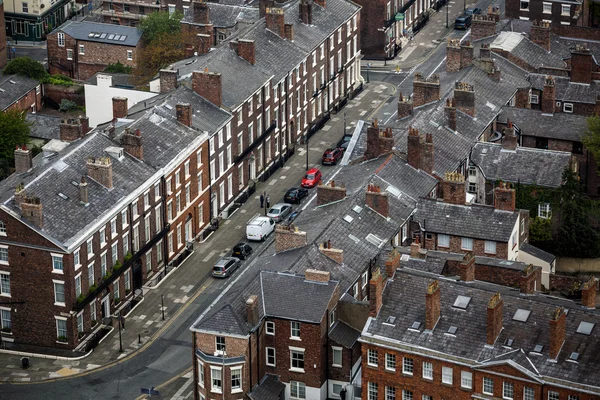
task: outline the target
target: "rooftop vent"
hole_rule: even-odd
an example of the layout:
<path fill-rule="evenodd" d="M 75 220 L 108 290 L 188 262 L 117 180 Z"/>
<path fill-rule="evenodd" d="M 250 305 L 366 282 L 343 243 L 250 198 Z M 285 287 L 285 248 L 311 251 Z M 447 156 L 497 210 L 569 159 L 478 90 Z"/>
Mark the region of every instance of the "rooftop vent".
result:
<path fill-rule="evenodd" d="M 100 36 L 101 39 L 105 39 L 107 35 L 106 33 L 102 33 Z"/>
<path fill-rule="evenodd" d="M 75 181 L 71 181 L 71 184 L 77 187 L 79 187 L 79 183 Z"/>
<path fill-rule="evenodd" d="M 91 37 L 89 38 L 94 37 L 94 32 L 91 32 L 88 34 L 88 37 Z"/>
<path fill-rule="evenodd" d="M 360 241 L 361 240 L 357 237 L 351 234 L 349 234 L 348 237 L 354 241 L 354 242 L 358 244 Z"/>
<path fill-rule="evenodd" d="M 370 243 L 378 247 L 380 247 L 384 244 L 384 240 L 381 239 L 377 236 L 371 233 L 370 233 L 366 236 L 366 240 Z"/>
<path fill-rule="evenodd" d="M 572 361 L 577 362 L 579 357 L 579 353 L 575 352 L 572 352 L 569 357 L 569 361 Z"/>
<path fill-rule="evenodd" d="M 17 83 L 13 80 L 9 80 L 9 81 L 11 84 L 15 84 Z"/>
<path fill-rule="evenodd" d="M 582 321 L 579 325 L 576 332 L 582 334 L 586 335 L 590 335 L 595 325 L 594 323 L 590 323 L 588 322 Z"/>
<path fill-rule="evenodd" d="M 453 305 L 454 309 L 455 308 L 466 310 L 471 300 L 471 297 L 470 297 L 459 295 L 456 299 Z"/>
<path fill-rule="evenodd" d="M 354 218 L 353 217 L 349 215 L 345 215 L 343 218 L 343 220 L 349 223 L 351 223 L 352 222 Z"/>
<path fill-rule="evenodd" d="M 543 350 L 544 347 L 545 346 L 537 344 L 539 345 L 536 345 L 533 351 L 533 352 L 542 354 L 541 353 Z"/>
<path fill-rule="evenodd" d="M 68 200 L 69 198 L 68 196 L 60 192 L 59 191 L 58 196 L 65 200 Z"/>
<path fill-rule="evenodd" d="M 513 320 L 521 322 L 527 322 L 528 319 L 531 313 L 531 311 L 529 310 L 519 309 L 518 308 L 513 317 Z"/>
<path fill-rule="evenodd" d="M 94 38 L 98 38 L 102 35 L 100 33 L 95 33 Z"/>
<path fill-rule="evenodd" d="M 455 326 L 450 326 L 447 333 L 454 335 L 456 334 L 458 328 Z"/>
<path fill-rule="evenodd" d="M 363 209 L 363 208 L 358 205 L 357 205 L 353 207 L 353 211 L 357 213 L 358 214 L 360 214 Z"/>
<path fill-rule="evenodd" d="M 413 323 L 409 329 L 413 330 L 417 330 L 417 331 L 419 330 L 421 326 L 421 322 L 416 321 L 414 322 Z"/>
<path fill-rule="evenodd" d="M 108 37 L 109 40 L 113 40 L 115 36 L 114 34 L 110 34 Z"/>
<path fill-rule="evenodd" d="M 515 341 L 511 338 L 510 338 L 505 341 L 504 345 L 508 347 L 512 347 L 512 346 L 514 342 Z"/>
<path fill-rule="evenodd" d="M 386 319 L 386 323 L 390 324 L 394 324 L 396 319 L 396 317 L 392 316 L 388 316 L 387 321 Z"/>
<path fill-rule="evenodd" d="M 61 160 L 57 160 L 54 164 L 53 167 L 56 171 L 61 172 L 65 170 L 68 166 L 65 162 Z"/>
<path fill-rule="evenodd" d="M 410 256 L 407 254 L 402 254 L 401 257 L 401 262 L 406 262 L 410 260 Z"/>

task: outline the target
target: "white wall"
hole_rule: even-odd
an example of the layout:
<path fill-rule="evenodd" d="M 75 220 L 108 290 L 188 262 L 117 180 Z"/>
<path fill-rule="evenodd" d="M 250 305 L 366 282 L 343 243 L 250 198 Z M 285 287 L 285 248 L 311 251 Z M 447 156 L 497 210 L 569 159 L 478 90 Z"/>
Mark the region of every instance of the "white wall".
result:
<path fill-rule="evenodd" d="M 542 269 L 541 283 L 549 290 L 549 278 L 550 274 L 554 272 L 551 264 L 544 261 L 522 250 L 518 253 L 518 261 L 528 264 L 532 264 L 536 266 L 540 266 Z M 542 290 L 539 287 L 538 290 Z"/>
<path fill-rule="evenodd" d="M 517 245 L 513 248 L 510 238 L 509 241 L 508 246 L 507 259 L 512 261 L 517 260 L 520 244 L 519 225 L 520 227 L 520 217 L 517 219 L 512 231 L 511 238 L 515 237 Z"/>
<path fill-rule="evenodd" d="M 112 78 L 110 75 L 105 75 L 97 74 L 97 85 L 85 84 L 85 93 L 86 115 L 89 119 L 89 123 L 90 127 L 94 127 L 102 123 L 108 122 L 112 120 L 112 97 L 124 97 L 128 99 L 128 108 L 140 102 L 156 96 L 156 93 L 140 91 L 130 89 L 116 88 L 111 86 Z"/>

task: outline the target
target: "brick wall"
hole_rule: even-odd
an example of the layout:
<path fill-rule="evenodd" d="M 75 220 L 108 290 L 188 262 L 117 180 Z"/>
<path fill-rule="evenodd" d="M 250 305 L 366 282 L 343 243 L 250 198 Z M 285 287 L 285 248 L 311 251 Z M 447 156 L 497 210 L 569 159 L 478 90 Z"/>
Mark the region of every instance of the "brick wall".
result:
<path fill-rule="evenodd" d="M 424 247 L 429 250 L 434 250 L 447 251 L 455 253 L 460 253 L 464 254 L 469 251 L 461 248 L 461 236 L 450 236 L 450 246 L 447 248 L 437 246 L 437 234 L 432 233 L 432 239 L 425 239 Z M 507 259 L 508 254 L 508 243 L 496 242 L 496 254 L 489 254 L 485 253 L 485 240 L 473 239 L 473 254 L 477 256 L 484 256 Z"/>
<path fill-rule="evenodd" d="M 5 111 L 15 110 L 28 111 L 40 111 L 42 104 L 41 85 L 40 87 L 39 93 L 36 93 L 36 88 L 29 91 L 4 110 Z"/>
<path fill-rule="evenodd" d="M 361 14 L 360 29 L 361 45 L 360 49 L 366 57 L 374 59 L 378 58 L 383 59 L 386 55 L 385 51 L 386 39 L 385 32 L 378 31 L 378 28 L 381 28 L 386 18 L 386 8 L 387 1 L 381 0 L 358 0 L 355 2 L 362 6 Z"/>
<path fill-rule="evenodd" d="M 7 55 L 6 44 L 7 40 L 6 37 L 6 33 L 3 2 L 0 6 L 0 68 L 5 67 L 7 60 Z"/>
<path fill-rule="evenodd" d="M 50 98 L 55 102 L 59 104 L 63 99 L 67 99 L 74 102 L 80 106 L 85 107 L 85 96 L 83 91 L 84 86 L 79 84 L 75 84 L 71 86 L 65 86 L 48 84 L 44 84 L 44 96 Z"/>

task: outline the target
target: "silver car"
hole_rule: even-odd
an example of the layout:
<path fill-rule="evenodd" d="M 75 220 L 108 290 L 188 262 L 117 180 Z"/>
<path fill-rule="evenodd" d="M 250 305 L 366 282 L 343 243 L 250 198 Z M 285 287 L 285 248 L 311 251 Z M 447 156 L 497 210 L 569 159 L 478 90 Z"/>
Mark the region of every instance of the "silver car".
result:
<path fill-rule="evenodd" d="M 268 211 L 267 216 L 271 218 L 276 222 L 279 222 L 283 220 L 291 213 L 292 209 L 292 205 L 288 203 L 277 203 Z"/>
<path fill-rule="evenodd" d="M 214 266 L 212 272 L 212 276 L 219 278 L 224 278 L 229 276 L 239 267 L 241 262 L 238 258 L 232 257 L 223 257 L 218 260 Z"/>

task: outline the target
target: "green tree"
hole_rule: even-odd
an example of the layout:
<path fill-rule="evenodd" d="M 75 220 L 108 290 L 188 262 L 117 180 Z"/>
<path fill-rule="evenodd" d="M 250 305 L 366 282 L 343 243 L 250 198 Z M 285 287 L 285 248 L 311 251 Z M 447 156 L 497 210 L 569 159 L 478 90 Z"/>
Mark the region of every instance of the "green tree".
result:
<path fill-rule="evenodd" d="M 552 253 L 553 252 L 552 233 L 552 220 L 550 219 L 535 217 L 536 218 L 531 218 L 529 228 L 529 239 L 531 244 L 544 250 L 548 251 Z"/>
<path fill-rule="evenodd" d="M 560 190 L 559 197 L 559 211 L 554 215 L 556 226 L 554 237 L 556 255 L 587 258 L 600 257 L 600 240 L 598 204 L 587 197 L 583 191 L 577 175 L 568 169 L 563 172 L 563 185 Z"/>
<path fill-rule="evenodd" d="M 11 110 L 0 114 L 0 132 L 3 132 L 0 136 L 0 157 L 7 159 L 13 159 L 15 147 L 29 142 L 30 124 L 25 118 L 26 117 L 26 113 L 19 110 Z"/>
<path fill-rule="evenodd" d="M 123 65 L 120 61 L 116 61 L 118 62 L 114 64 L 110 64 L 105 68 L 104 72 L 112 73 L 116 73 L 131 74 L 132 68 L 128 66 Z"/>
<path fill-rule="evenodd" d="M 600 161 L 600 116 L 592 116 L 587 118 L 586 123 L 587 125 L 587 129 L 582 139 L 582 142 L 587 149 L 592 153 L 596 160 Z"/>
<path fill-rule="evenodd" d="M 46 70 L 42 64 L 34 60 L 29 57 L 19 57 L 10 61 L 6 66 L 3 72 L 5 75 L 12 74 L 17 74 L 30 77 L 42 81 L 48 74 Z"/>
<path fill-rule="evenodd" d="M 153 12 L 141 20 L 137 28 L 142 32 L 142 38 L 148 45 L 165 35 L 180 34 L 180 22 L 183 17 L 183 13 L 176 11 L 174 13 L 160 12 Z"/>

